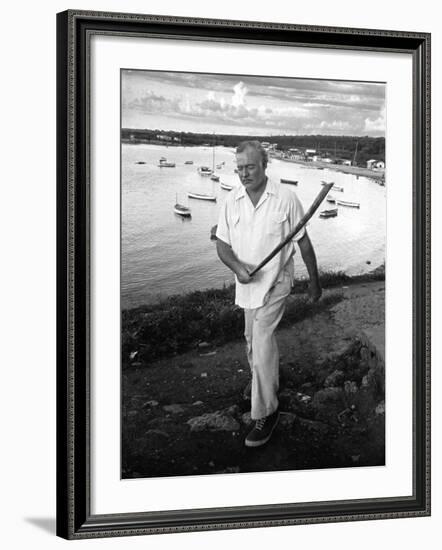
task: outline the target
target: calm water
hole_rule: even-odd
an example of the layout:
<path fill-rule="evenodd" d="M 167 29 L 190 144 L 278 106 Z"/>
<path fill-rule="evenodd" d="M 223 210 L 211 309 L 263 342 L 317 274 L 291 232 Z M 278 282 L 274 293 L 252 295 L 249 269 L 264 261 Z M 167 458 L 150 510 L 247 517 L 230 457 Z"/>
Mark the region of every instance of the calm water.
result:
<path fill-rule="evenodd" d="M 201 165 L 212 166 L 212 147 L 174 147 L 122 144 L 122 290 L 121 303 L 123 308 L 139 306 L 173 294 L 214 287 L 233 282 L 232 274 L 217 258 L 214 240 L 210 240 L 210 228 L 217 223 L 219 208 L 230 192 L 221 189 L 219 184 L 197 174 L 197 168 Z M 386 221 L 385 189 L 369 179 L 327 170 L 318 170 L 273 159 L 267 170 L 268 175 L 278 181 L 281 177 L 299 181 L 296 192 L 307 210 L 321 188 L 321 180 L 332 181 L 344 188 L 344 192 L 330 192 L 336 197 L 361 203 L 360 210 L 340 206 L 337 218 L 321 219 L 318 211 L 309 223 L 309 233 L 317 254 L 319 268 L 323 270 L 345 270 L 349 275 L 368 271 L 384 262 Z M 233 149 L 217 147 L 215 151 L 215 164 L 226 162 L 217 172 L 225 183 L 240 185 L 238 177 L 234 172 L 235 158 Z M 177 198 L 180 203 L 188 205 L 192 208 L 192 219 L 183 219 L 172 211 Z M 216 194 L 217 203 L 187 198 L 187 191 Z M 297 275 L 306 275 L 306 270 L 298 251 L 295 261 Z M 157 163 L 162 156 L 177 164 L 175 168 L 160 168 Z M 334 207 L 326 202 L 319 210 Z M 194 165 L 184 165 L 185 160 L 194 160 Z M 147 164 L 135 164 L 142 160 Z"/>

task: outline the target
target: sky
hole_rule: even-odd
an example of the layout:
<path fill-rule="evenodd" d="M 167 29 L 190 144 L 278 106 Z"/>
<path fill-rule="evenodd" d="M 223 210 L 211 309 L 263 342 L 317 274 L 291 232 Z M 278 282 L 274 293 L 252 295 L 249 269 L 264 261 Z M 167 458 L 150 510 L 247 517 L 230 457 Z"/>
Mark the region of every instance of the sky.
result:
<path fill-rule="evenodd" d="M 238 75 L 225 75 L 152 71 L 122 70 L 122 127 L 227 134 L 274 135 L 305 135 L 309 134 L 369 136 L 385 137 L 385 84 L 379 83 L 266 77 Z"/>

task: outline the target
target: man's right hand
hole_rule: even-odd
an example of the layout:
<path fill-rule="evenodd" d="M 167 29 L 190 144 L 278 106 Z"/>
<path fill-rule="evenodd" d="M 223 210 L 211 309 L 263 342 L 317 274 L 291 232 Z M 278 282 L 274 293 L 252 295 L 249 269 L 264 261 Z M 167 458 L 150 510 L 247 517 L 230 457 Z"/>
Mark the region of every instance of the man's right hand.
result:
<path fill-rule="evenodd" d="M 242 265 L 239 265 L 236 271 L 236 275 L 238 279 L 239 282 L 243 284 L 248 284 L 252 279 L 246 267 Z"/>

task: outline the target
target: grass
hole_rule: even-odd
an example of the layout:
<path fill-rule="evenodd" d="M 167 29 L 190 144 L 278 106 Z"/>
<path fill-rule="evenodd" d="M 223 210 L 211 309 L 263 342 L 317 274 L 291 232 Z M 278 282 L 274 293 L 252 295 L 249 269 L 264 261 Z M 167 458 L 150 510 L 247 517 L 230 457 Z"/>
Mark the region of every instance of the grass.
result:
<path fill-rule="evenodd" d="M 158 359 L 187 351 L 194 348 L 203 341 L 216 345 L 222 345 L 230 341 L 238 339 L 243 334 L 243 310 L 234 305 L 234 284 L 220 289 L 213 289 L 169 297 L 157 303 L 122 311 L 122 356 L 123 366 L 134 364 L 146 365 Z M 295 295 L 288 303 L 281 326 L 292 324 L 325 309 L 342 298 L 341 293 L 335 293 L 325 297 L 316 304 L 312 304 L 305 295 L 309 281 L 302 279 L 295 281 L 293 292 Z M 366 275 L 351 277 L 342 272 L 325 272 L 320 275 L 322 288 L 330 288 L 353 282 L 380 280 L 384 278 L 384 271 L 381 267 Z"/>

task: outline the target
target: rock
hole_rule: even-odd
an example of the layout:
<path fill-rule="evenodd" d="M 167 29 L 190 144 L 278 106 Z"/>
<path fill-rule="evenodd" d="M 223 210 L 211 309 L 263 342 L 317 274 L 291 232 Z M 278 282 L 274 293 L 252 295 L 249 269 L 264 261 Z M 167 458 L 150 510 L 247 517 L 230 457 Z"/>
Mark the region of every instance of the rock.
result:
<path fill-rule="evenodd" d="M 208 376 L 206 372 L 204 372 L 200 374 L 201 378 L 207 378 L 207 376 Z"/>
<path fill-rule="evenodd" d="M 159 404 L 158 402 L 154 400 L 151 400 L 146 402 L 142 405 L 142 409 L 153 408 L 153 407 L 157 407 Z"/>
<path fill-rule="evenodd" d="M 138 351 L 133 351 L 135 352 L 131 352 L 130 355 L 130 360 L 131 360 L 135 359 L 136 355 L 137 357 Z"/>
<path fill-rule="evenodd" d="M 300 399 L 302 403 L 306 403 L 310 402 L 312 398 L 310 397 L 312 396 L 307 395 L 303 395 Z"/>
<path fill-rule="evenodd" d="M 145 432 L 145 436 L 149 438 L 153 437 L 167 439 L 170 437 L 169 434 L 161 430 L 155 429 L 150 429 Z"/>
<path fill-rule="evenodd" d="M 210 345 L 208 342 L 203 341 L 198 344 L 198 348 L 203 349 L 211 346 Z"/>
<path fill-rule="evenodd" d="M 174 414 L 178 414 L 183 413 L 185 409 L 184 408 L 182 405 L 176 404 L 170 404 L 172 405 L 167 405 L 163 406 L 163 410 L 170 413 Z"/>
<path fill-rule="evenodd" d="M 322 422 L 313 420 L 309 420 L 301 417 L 298 417 L 299 424 L 302 428 L 312 432 L 318 433 L 324 436 L 329 430 L 328 425 Z"/>
<path fill-rule="evenodd" d="M 360 459 L 360 455 L 352 455 L 351 458 L 353 463 L 358 463 Z"/>
<path fill-rule="evenodd" d="M 328 376 L 327 377 L 324 382 L 324 387 L 328 388 L 331 387 L 336 387 L 341 385 L 344 381 L 344 373 L 340 370 L 336 370 Z"/>
<path fill-rule="evenodd" d="M 226 413 L 230 415 L 235 416 L 239 415 L 240 409 L 238 405 L 233 405 L 224 410 Z"/>
<path fill-rule="evenodd" d="M 208 465 L 211 467 L 214 467 L 215 465 L 213 461 L 209 461 Z"/>
<path fill-rule="evenodd" d="M 241 420 L 246 426 L 250 426 L 253 422 L 253 421 L 251 418 L 251 414 L 250 412 L 246 412 L 241 416 Z"/>
<path fill-rule="evenodd" d="M 142 363 L 138 361 L 139 362 L 135 362 L 131 363 L 131 366 L 134 367 L 141 367 L 142 365 Z"/>
<path fill-rule="evenodd" d="M 178 365 L 181 369 L 182 368 L 186 369 L 194 367 L 194 364 L 190 361 L 186 361 L 188 362 L 184 362 Z"/>
<path fill-rule="evenodd" d="M 203 405 L 203 401 L 196 401 L 191 405 L 196 406 L 198 406 Z"/>
<path fill-rule="evenodd" d="M 282 428 L 287 429 L 291 429 L 294 425 L 295 424 L 297 419 L 297 415 L 293 413 L 285 412 L 280 414 L 278 423 Z"/>
<path fill-rule="evenodd" d="M 217 352 L 215 351 L 210 351 L 212 352 L 198 354 L 201 356 L 199 357 L 204 357 L 213 356 L 217 354 Z"/>
<path fill-rule="evenodd" d="M 355 394 L 358 390 L 358 387 L 355 381 L 346 381 L 344 383 L 344 389 L 345 393 L 351 395 L 351 394 Z"/>
<path fill-rule="evenodd" d="M 342 388 L 330 387 L 316 392 L 313 398 L 312 405 L 319 420 L 334 421 L 339 413 L 346 407 L 344 396 L 344 392 Z"/>
<path fill-rule="evenodd" d="M 127 414 L 128 417 L 131 418 L 135 417 L 138 413 L 138 411 L 132 411 L 134 410 L 130 411 Z"/>
<path fill-rule="evenodd" d="M 235 431 L 239 430 L 239 424 L 233 417 L 233 416 L 225 411 L 216 411 L 212 413 L 207 413 L 197 417 L 192 418 L 187 421 L 191 431 L 196 432 L 207 430 L 212 431 Z"/>
<path fill-rule="evenodd" d="M 384 415 L 385 413 L 385 401 L 381 401 L 376 407 L 375 410 L 375 414 L 378 415 Z"/>

